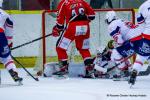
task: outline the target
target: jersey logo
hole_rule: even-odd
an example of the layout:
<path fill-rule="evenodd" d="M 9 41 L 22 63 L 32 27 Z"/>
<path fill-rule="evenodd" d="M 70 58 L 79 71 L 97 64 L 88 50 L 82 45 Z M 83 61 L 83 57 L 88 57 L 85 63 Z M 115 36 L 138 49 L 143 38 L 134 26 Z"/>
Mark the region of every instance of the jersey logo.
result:
<path fill-rule="evenodd" d="M 4 49 L 3 48 L 4 52 L 3 50 L 2 55 L 8 54 L 9 52 L 9 48 L 10 47 L 7 46 L 3 47 Z"/>
<path fill-rule="evenodd" d="M 82 25 L 84 26 L 76 26 L 76 32 L 75 36 L 84 35 L 87 33 L 87 25 Z"/>
<path fill-rule="evenodd" d="M 140 51 L 146 53 L 150 53 L 150 47 L 147 43 L 143 43 L 142 48 L 141 46 Z"/>

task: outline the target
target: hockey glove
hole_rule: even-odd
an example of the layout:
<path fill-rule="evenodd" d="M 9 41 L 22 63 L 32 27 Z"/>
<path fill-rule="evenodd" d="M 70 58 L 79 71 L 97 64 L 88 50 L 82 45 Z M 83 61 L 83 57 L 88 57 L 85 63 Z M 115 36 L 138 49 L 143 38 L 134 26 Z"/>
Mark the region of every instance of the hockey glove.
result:
<path fill-rule="evenodd" d="M 125 22 L 126 26 L 130 28 L 131 29 L 133 29 L 137 27 L 139 25 L 136 25 L 131 22 Z"/>
<path fill-rule="evenodd" d="M 109 49 L 113 49 L 115 44 L 115 41 L 114 40 L 110 40 L 107 45 L 107 46 Z"/>
<path fill-rule="evenodd" d="M 59 33 L 63 30 L 57 28 L 56 24 L 53 28 L 52 33 L 52 35 L 55 37 L 57 37 L 61 34 Z"/>
<path fill-rule="evenodd" d="M 8 47 L 11 49 L 13 46 L 12 36 L 10 37 L 11 36 L 7 37 L 6 36 L 8 43 Z"/>
<path fill-rule="evenodd" d="M 13 47 L 13 43 L 11 42 L 12 43 L 8 44 L 8 47 L 11 49 Z"/>

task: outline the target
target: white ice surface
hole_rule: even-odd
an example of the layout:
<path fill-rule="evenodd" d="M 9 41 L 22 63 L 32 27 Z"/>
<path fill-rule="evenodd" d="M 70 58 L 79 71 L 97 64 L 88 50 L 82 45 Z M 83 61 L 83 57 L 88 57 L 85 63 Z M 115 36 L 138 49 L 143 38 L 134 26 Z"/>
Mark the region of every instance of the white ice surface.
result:
<path fill-rule="evenodd" d="M 16 86 L 16 83 L 12 80 L 10 76 L 6 70 L 1 70 L 1 73 L 2 83 L 0 86 L 0 100 L 150 100 L 150 76 L 146 76 L 138 77 L 136 83 L 131 90 L 129 84 L 125 81 L 115 82 L 110 79 L 88 79 L 76 78 L 62 79 L 60 80 L 49 77 L 49 78 L 40 77 L 38 82 L 34 81 L 29 75 L 28 77 L 26 73 L 23 69 L 19 69 L 20 77 L 21 75 L 24 79 L 23 84 L 22 86 Z M 127 95 L 125 96 L 122 95 Z"/>

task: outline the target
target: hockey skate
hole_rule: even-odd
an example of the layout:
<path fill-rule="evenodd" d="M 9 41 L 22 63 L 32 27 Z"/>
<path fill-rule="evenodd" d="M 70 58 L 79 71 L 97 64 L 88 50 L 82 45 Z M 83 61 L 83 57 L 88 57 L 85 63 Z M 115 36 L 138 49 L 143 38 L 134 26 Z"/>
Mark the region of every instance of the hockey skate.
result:
<path fill-rule="evenodd" d="M 113 75 L 113 81 L 128 81 L 129 79 L 129 72 L 124 71 L 119 74 Z"/>
<path fill-rule="evenodd" d="M 95 78 L 95 74 L 94 71 L 95 73 L 94 69 L 94 65 L 93 64 L 89 64 L 91 65 L 86 66 L 86 73 L 84 77 L 82 78 L 93 78 L 94 79 Z"/>
<path fill-rule="evenodd" d="M 68 75 L 68 64 L 66 65 L 62 65 L 60 62 L 59 67 L 59 71 L 54 72 L 53 75 L 55 78 L 66 78 Z"/>
<path fill-rule="evenodd" d="M 128 81 L 128 77 L 127 77 L 120 75 L 113 75 L 113 79 L 112 77 L 113 81 Z"/>
<path fill-rule="evenodd" d="M 137 71 L 135 70 L 134 69 L 131 73 L 130 77 L 128 81 L 129 84 L 134 85 L 136 80 L 137 75 Z"/>
<path fill-rule="evenodd" d="M 15 82 L 18 82 L 18 85 L 24 85 L 22 84 L 23 78 L 19 77 L 17 72 L 12 69 L 10 70 L 9 71 L 9 72 L 11 76 Z"/>

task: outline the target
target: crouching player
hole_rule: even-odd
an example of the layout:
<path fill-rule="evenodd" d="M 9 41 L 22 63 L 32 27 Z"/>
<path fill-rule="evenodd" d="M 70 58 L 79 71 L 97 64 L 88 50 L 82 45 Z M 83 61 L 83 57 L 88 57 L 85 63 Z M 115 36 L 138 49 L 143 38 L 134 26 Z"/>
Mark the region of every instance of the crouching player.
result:
<path fill-rule="evenodd" d="M 22 78 L 18 76 L 18 73 L 15 65 L 14 62 L 11 57 L 11 53 L 10 49 L 12 46 L 12 39 L 13 35 L 12 37 L 13 33 L 12 35 L 13 31 L 12 33 L 13 29 L 13 23 L 10 16 L 3 10 L 0 7 L 0 60 L 4 65 L 5 67 L 9 72 L 15 82 L 21 82 L 23 79 Z M 0 4 L 1 6 L 2 8 L 2 3 Z"/>
<path fill-rule="evenodd" d="M 115 81 L 116 79 L 119 80 L 126 79 L 126 78 L 129 74 L 128 68 L 131 66 L 131 63 L 129 59 L 125 61 L 126 69 L 122 70 L 119 69 L 116 65 L 114 61 L 111 61 L 111 57 L 113 49 L 114 49 L 116 44 L 114 40 L 110 40 L 105 48 L 101 54 L 99 50 L 97 50 L 97 56 L 95 58 L 94 63 L 95 67 L 94 65 L 95 71 L 95 76 L 101 78 L 113 78 Z"/>
<path fill-rule="evenodd" d="M 115 12 L 114 11 L 110 11 L 108 12 L 107 12 L 106 16 L 106 20 L 105 20 L 108 25 L 108 30 L 109 34 L 114 40 L 117 44 L 117 45 L 114 50 L 113 48 L 112 54 L 111 57 L 112 62 L 113 61 L 117 63 L 115 64 L 118 64 L 118 68 L 121 70 L 125 70 L 127 67 L 124 61 L 135 53 L 133 46 L 133 45 L 130 40 L 135 37 L 140 35 L 142 30 L 140 27 L 133 24 L 131 22 L 125 21 L 121 19 L 117 18 L 117 16 Z M 120 63 L 121 62 L 123 63 Z"/>

